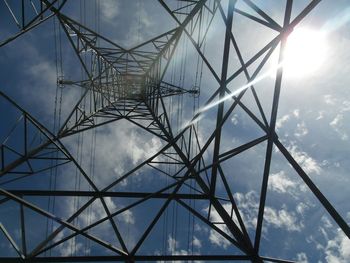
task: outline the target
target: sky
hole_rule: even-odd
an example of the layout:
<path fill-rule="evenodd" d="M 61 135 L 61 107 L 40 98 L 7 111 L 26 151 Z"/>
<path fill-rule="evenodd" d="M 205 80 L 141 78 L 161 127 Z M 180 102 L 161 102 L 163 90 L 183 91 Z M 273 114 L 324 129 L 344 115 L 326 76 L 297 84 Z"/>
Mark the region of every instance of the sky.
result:
<path fill-rule="evenodd" d="M 349 84 L 350 6 L 347 0 L 323 0 L 297 27 L 312 32 L 321 32 L 323 37 L 313 48 L 325 47 L 315 56 L 323 58 L 317 69 L 306 74 L 295 74 L 296 68 L 285 68 L 276 123 L 276 132 L 285 147 L 346 221 L 350 223 L 350 210 L 348 189 L 350 164 L 348 160 L 350 128 L 349 119 L 350 103 Z M 11 98 L 55 135 L 85 89 L 69 85 L 57 89 L 57 78 L 75 81 L 86 79 L 77 56 L 57 20 L 50 19 L 0 49 L 1 91 Z M 273 147 L 260 252 L 264 256 L 302 262 L 320 262 L 339 263 L 348 262 L 350 257 L 350 241 L 340 229 L 276 147 Z M 154 154 L 167 144 L 164 140 L 125 120 L 119 120 L 88 131 L 65 137 L 61 141 L 99 190 L 103 189 Z M 101 0 L 97 2 L 68 0 L 61 12 L 106 37 L 124 48 L 130 48 L 176 27 L 177 23 L 157 1 Z M 202 111 L 202 117 L 194 123 L 198 128 L 199 145 L 201 149 L 216 127 L 217 105 L 203 110 L 204 104 L 219 86 L 210 70 L 202 61 L 188 38 L 183 35 L 164 76 L 164 81 L 190 89 L 200 86 L 200 98 L 186 94 L 165 99 L 174 133 L 185 127 L 196 112 Z M 219 254 L 242 253 L 217 232 L 211 229 L 178 203 L 172 201 L 139 250 L 139 254 L 156 255 Z M 254 239 L 267 141 L 221 163 L 221 165 L 251 239 Z M 71 161 L 51 171 L 45 171 L 11 182 L 7 180 L 21 176 L 20 169 L 0 178 L 1 189 L 23 189 L 92 190 L 87 181 Z M 175 181 L 161 172 L 179 172 L 180 177 L 185 175 L 182 164 L 165 165 L 156 162 L 166 161 L 174 150 L 170 148 L 168 156 L 162 154 L 151 163 L 155 166 L 144 166 L 110 189 L 117 191 L 154 192 Z M 132 249 L 165 200 L 153 199 L 118 214 L 114 220 L 125 240 L 128 249 Z M 277 35 L 275 31 L 235 13 L 232 30 L 242 55 L 243 61 L 247 61 Z M 229 116 L 222 130 L 220 154 L 264 135 L 264 131 L 238 106 Z M 21 113 L 0 96 L 0 140 L 2 144 L 22 151 L 22 120 L 17 121 Z M 219 78 L 221 74 L 225 27 L 218 11 L 209 28 L 202 51 Z M 279 45 L 258 75 L 254 86 L 268 120 L 270 119 L 276 68 L 278 64 Z M 88 201 L 87 197 L 58 197 L 54 199 L 30 196 L 24 199 L 64 220 Z M 113 255 L 105 248 L 79 235 L 41 255 L 50 256 Z M 25 207 L 27 251 L 34 249 L 58 225 Z M 0 204 L 0 221 L 21 249 L 20 234 L 19 205 L 12 200 Z M 80 229 L 106 216 L 102 203 L 98 198 L 72 223 Z M 223 231 L 228 232 L 216 210 L 210 208 L 208 200 L 184 201 L 204 217 L 210 212 L 210 221 Z M 282 26 L 285 1 L 256 1 L 256 4 Z M 122 246 L 113 233 L 111 222 L 105 221 L 88 231 L 93 235 L 118 247 Z M 17 30 L 5 5 L 1 2 L 0 15 L 6 19 L 0 23 L 1 41 L 14 34 Z M 103 200 L 111 213 L 127 206 L 138 199 L 109 197 Z M 0 231 L 0 257 L 14 257 L 18 254 Z M 241 100 L 262 121 L 252 93 L 249 88 Z M 240 68 L 239 61 L 231 43 L 228 70 L 228 77 Z M 226 85 L 231 92 L 239 90 L 248 83 L 243 73 Z M 292 21 L 310 1 L 294 0 L 292 12 Z M 42 143 L 43 135 L 35 136 L 37 129 L 30 126 L 31 148 Z M 191 179 L 180 193 L 191 193 L 199 187 Z M 213 159 L 213 142 L 203 156 L 207 166 Z M 227 198 L 222 181 L 218 181 L 216 192 L 218 197 Z M 237 1 L 237 8 L 259 17 L 256 13 L 241 1 Z M 72 233 L 67 227 L 54 238 L 58 241 Z M 226 211 L 231 212 L 231 202 L 220 201 Z M 247 68 L 251 76 L 261 60 Z M 225 102 L 225 113 L 233 102 L 229 97 Z M 300 48 L 305 49 L 309 43 L 305 40 Z M 9 155 L 11 161 L 19 157 L 15 154 Z M 44 163 L 37 162 L 34 166 L 39 169 Z M 227 11 L 227 2 L 223 1 L 223 8 Z M 139 124 L 146 125 L 147 121 L 142 119 Z M 301 64 L 309 62 L 301 57 Z M 195 156 L 196 146 L 190 155 Z M 205 180 L 203 171 L 200 176 Z"/>

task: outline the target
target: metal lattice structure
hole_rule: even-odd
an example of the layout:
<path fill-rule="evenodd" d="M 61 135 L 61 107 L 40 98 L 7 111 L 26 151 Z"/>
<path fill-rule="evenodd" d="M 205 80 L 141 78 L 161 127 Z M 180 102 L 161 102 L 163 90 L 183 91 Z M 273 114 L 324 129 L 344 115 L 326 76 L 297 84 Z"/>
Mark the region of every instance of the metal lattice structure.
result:
<path fill-rule="evenodd" d="M 291 262 L 290 259 L 274 259 L 260 253 L 263 232 L 264 214 L 273 149 L 276 147 L 346 235 L 350 238 L 350 228 L 281 141 L 276 131 L 276 122 L 284 67 L 276 67 L 271 112 L 267 114 L 254 87 L 254 80 L 258 78 L 274 51 L 279 53 L 279 65 L 282 61 L 288 35 L 319 4 L 320 0 L 311 0 L 293 19 L 292 14 L 293 0 L 285 0 L 282 25 L 251 0 L 242 0 L 250 12 L 235 7 L 239 1 L 201 0 L 159 0 L 158 4 L 176 24 L 174 28 L 131 48 L 125 48 L 66 14 L 70 1 L 45 0 L 14 2 L 4 0 L 3 9 L 19 28 L 1 41 L 1 47 L 11 45 L 23 34 L 54 20 L 62 38 L 70 46 L 82 69 L 81 78 L 65 79 L 63 72 L 58 74 L 57 89 L 63 93 L 68 89 L 78 89 L 82 92 L 65 117 L 53 130 L 40 122 L 2 91 L 0 93 L 2 108 L 18 117 L 14 121 L 2 110 L 1 135 L 9 134 L 0 146 L 1 161 L 0 166 L 0 207 L 9 204 L 17 208 L 15 215 L 0 214 L 0 221 L 19 218 L 19 245 L 4 225 L 0 225 L 3 234 L 9 244 L 17 252 L 17 257 L 8 257 L 0 252 L 0 262 L 19 262 L 162 261 L 219 260 L 261 262 Z M 134 163 L 121 175 L 110 175 L 108 183 L 99 183 L 99 170 L 84 168 L 81 160 L 73 154 L 70 139 L 112 125 L 117 129 L 127 122 L 145 133 L 161 142 L 161 147 L 140 162 Z M 225 254 L 185 253 L 149 248 L 153 243 L 161 239 L 159 225 L 167 220 L 173 203 L 190 215 L 187 222 L 180 214 L 175 226 L 190 234 L 195 219 L 228 242 L 230 247 Z M 223 163 L 261 145 L 265 146 L 263 164 L 258 173 L 262 181 L 255 229 L 249 229 L 235 199 L 235 187 L 228 178 L 232 172 L 224 167 Z M 199 84 L 188 86 L 184 81 L 177 83 L 168 75 L 175 66 L 174 57 L 179 61 L 185 52 L 182 40 L 192 47 L 200 65 L 206 69 L 216 87 L 200 107 L 189 113 L 190 117 L 184 125 L 174 120 L 179 117 L 179 112 L 171 109 L 178 98 L 184 98 L 197 105 L 204 86 Z M 242 53 L 244 48 L 238 45 L 234 31 L 236 15 L 274 32 L 275 36 L 246 61 Z M 222 145 L 223 127 L 238 108 L 255 124 L 260 135 L 228 149 Z M 133 236 L 133 242 L 127 241 L 126 225 L 119 219 L 131 212 L 141 213 L 135 220 L 141 234 Z M 205 49 L 210 41 L 221 44 L 220 71 L 216 70 Z M 214 123 L 208 136 L 202 136 L 198 120 L 205 117 L 207 109 L 213 111 Z M 222 39 L 206 39 L 215 19 L 220 20 L 223 30 Z M 146 179 L 136 189 L 122 188 L 126 181 L 130 184 L 133 177 L 142 177 L 143 173 Z M 68 180 L 75 173 L 77 188 L 58 187 L 60 181 Z M 234 92 L 231 85 L 239 78 L 245 78 L 246 87 Z M 32 240 L 29 231 L 40 233 L 41 222 L 47 224 L 45 234 Z M 66 211 L 58 204 L 68 199 L 75 204 L 73 211 Z M 40 175 L 51 179 L 48 185 L 41 186 L 33 179 Z M 90 249 L 80 253 L 76 247 L 82 239 Z M 71 248 L 71 253 L 63 255 L 54 250 L 66 246 Z M 108 236 L 99 234 L 101 225 L 108 229 Z M 249 104 L 243 101 L 249 92 L 252 99 Z M 119 206 L 112 205 L 110 200 L 122 200 Z M 166 183 L 157 185 L 159 178 L 167 178 Z M 99 137 L 95 137 L 92 148 L 99 144 Z M 99 209 L 98 216 L 91 216 L 94 210 Z M 204 211 L 198 203 L 209 207 Z M 28 219 L 38 218 L 36 224 Z M 239 66 L 232 71 L 232 63 Z M 188 65 L 187 71 L 196 71 Z M 213 219 L 213 212 L 219 220 Z"/>

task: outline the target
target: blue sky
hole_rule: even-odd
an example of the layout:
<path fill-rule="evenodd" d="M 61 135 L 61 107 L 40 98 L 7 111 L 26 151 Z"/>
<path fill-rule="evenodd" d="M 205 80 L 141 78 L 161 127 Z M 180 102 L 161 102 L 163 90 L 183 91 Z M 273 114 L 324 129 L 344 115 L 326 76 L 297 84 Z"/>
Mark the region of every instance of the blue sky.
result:
<path fill-rule="evenodd" d="M 349 26 L 350 7 L 347 0 L 323 0 L 298 27 L 327 32 L 326 42 L 327 48 L 326 58 L 318 70 L 304 76 L 294 77 L 284 72 L 276 128 L 279 139 L 346 221 L 350 222 L 350 210 L 348 189 L 350 164 L 348 160 L 350 128 L 349 124 L 350 96 L 348 88 L 350 67 L 348 47 L 350 43 Z M 260 255 L 303 262 L 348 262 L 350 257 L 350 242 L 278 150 L 273 149 L 262 236 Z M 0 49 L 1 90 L 53 132 L 57 75 L 55 63 L 55 42 L 54 23 L 52 19 Z M 100 190 L 154 154 L 167 143 L 123 119 L 61 140 Z M 93 1 L 82 1 L 83 15 L 79 15 L 79 1 L 68 1 L 62 12 L 125 48 L 131 47 L 176 27 L 176 23 L 157 1 L 100 1 L 100 28 L 96 24 Z M 231 245 L 226 239 L 191 215 L 179 204 L 172 202 L 139 250 L 139 254 L 240 254 L 239 250 Z M 242 215 L 251 239 L 254 239 L 266 145 L 264 142 L 221 164 Z M 117 215 L 115 221 L 125 239 L 128 248 L 132 248 L 165 200 L 155 199 Z M 275 31 L 235 14 L 233 31 L 245 62 L 277 35 Z M 264 135 L 263 131 L 252 121 L 242 109 L 238 108 L 233 111 L 222 130 L 221 153 Z M 187 37 L 182 38 L 164 79 L 174 84 L 195 87 L 197 54 Z M 111 189 L 117 191 L 134 191 L 149 192 L 156 191 L 174 181 L 152 167 L 145 166 Z M 224 32 L 222 17 L 217 13 L 208 32 L 204 54 L 220 77 L 222 59 Z M 111 255 L 106 249 L 81 236 L 53 248 L 50 255 Z M 166 99 L 175 133 L 193 116 L 193 97 L 186 95 Z M 57 190 L 90 190 L 89 185 L 72 163 L 57 168 Z M 28 252 L 45 239 L 47 219 L 25 208 Z M 61 30 L 63 75 L 66 80 L 80 80 L 85 77 L 81 70 L 79 62 L 66 37 Z M 20 247 L 19 206 L 12 200 L 0 205 L 0 220 Z M 46 171 L 11 183 L 4 183 L 11 175 L 2 176 L 0 183 L 3 189 L 48 189 L 50 182 L 50 172 Z M 64 220 L 86 202 L 87 198 L 58 197 L 55 201 L 55 209 L 47 209 Z M 269 121 L 275 76 L 267 76 L 254 85 Z M 1 98 L 1 120 L 0 139 L 2 143 L 20 113 Z M 217 107 L 211 107 L 198 123 L 199 140 L 201 148 L 215 128 Z M 74 221 L 75 226 L 81 228 L 106 216 L 101 201 L 95 200 L 93 205 Z M 80 88 L 67 86 L 62 89 L 61 124 L 83 92 Z M 219 85 L 205 64 L 202 71 L 201 92 L 198 102 L 201 107 Z M 285 1 L 254 1 L 282 26 Z M 120 248 L 109 222 L 105 221 L 88 232 Z M 105 202 L 112 212 L 137 200 L 130 198 L 106 198 Z M 4 237 L 0 235 L 0 257 L 17 255 Z M 188 204 L 205 217 L 209 213 L 209 202 L 198 200 Z M 16 31 L 13 23 L 0 23 L 1 40 Z M 249 89 L 242 100 L 252 112 L 260 116 Z M 241 67 L 231 44 L 229 75 Z M 247 83 L 242 73 L 227 86 L 232 92 Z M 16 148 L 21 146 L 20 131 L 16 130 L 6 144 Z M 25 199 L 44 209 L 48 207 L 48 198 L 29 197 Z M 259 75 L 261 76 L 277 63 L 279 46 Z M 310 2 L 300 0 L 294 1 L 292 19 Z M 216 211 L 212 209 L 210 219 L 222 230 L 228 232 Z M 155 164 L 157 168 L 174 172 L 182 166 Z M 207 164 L 211 162 L 213 149 L 213 143 L 203 156 Z M 218 196 L 227 197 L 221 181 L 215 190 Z M 70 234 L 71 230 L 65 229 L 56 237 L 57 241 Z M 254 14 L 245 4 L 238 0 L 237 7 Z M 7 10 L 1 5 L 0 14 L 10 20 Z M 228 211 L 232 210 L 229 202 L 222 201 L 222 206 Z M 232 104 L 229 98 L 225 103 L 225 111 Z M 181 193 L 191 193 L 190 188 L 184 187 Z M 247 69 L 252 75 L 257 64 Z M 163 155 L 156 160 L 166 160 Z M 53 223 L 52 230 L 59 225 Z"/>

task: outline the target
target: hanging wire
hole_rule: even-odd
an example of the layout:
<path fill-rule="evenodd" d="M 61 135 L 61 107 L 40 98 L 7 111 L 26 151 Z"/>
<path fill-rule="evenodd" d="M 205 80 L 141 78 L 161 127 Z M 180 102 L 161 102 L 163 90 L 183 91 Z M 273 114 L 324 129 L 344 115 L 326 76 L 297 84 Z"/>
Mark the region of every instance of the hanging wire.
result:
<path fill-rule="evenodd" d="M 53 128 L 53 133 L 56 134 L 61 124 L 62 102 L 62 90 L 59 81 L 63 76 L 62 42 L 61 37 L 61 29 L 58 24 L 56 16 L 53 20 L 54 42 L 54 47 L 55 65 L 56 77 L 57 81 L 55 93 L 54 109 Z M 57 150 L 52 152 L 51 156 L 50 167 L 53 167 L 50 169 L 49 182 L 49 190 L 57 190 L 58 164 L 58 159 L 59 151 Z M 55 215 L 56 205 L 56 198 L 54 195 L 53 197 L 49 196 L 48 199 L 47 210 Z M 49 233 L 53 231 L 54 224 L 52 219 L 47 219 L 46 221 L 45 236 L 48 237 Z M 51 249 L 45 252 L 45 255 L 51 255 Z"/>
<path fill-rule="evenodd" d="M 163 220 L 163 253 L 164 255 L 167 251 L 169 227 L 169 215 L 170 217 L 169 209 L 167 208 L 164 215 Z M 170 97 L 166 98 L 169 101 L 167 110 L 170 124 L 170 126 L 172 126 L 173 120 L 172 116 L 173 106 L 173 99 L 171 95 Z M 174 58 L 171 63 L 171 71 L 170 78 L 172 83 L 174 82 L 175 76 L 175 71 L 176 59 Z M 166 171 L 168 174 L 172 174 L 171 165 L 162 164 L 166 167 Z M 169 178 L 167 175 L 165 181 L 165 186 L 169 186 Z M 166 162 L 170 163 L 171 160 L 169 156 L 166 156 Z M 169 193 L 170 189 L 166 191 Z"/>
<path fill-rule="evenodd" d="M 77 158 L 77 162 L 81 167 L 82 161 L 83 151 L 84 137 L 84 133 L 78 133 L 77 144 L 77 150 L 76 154 Z M 81 0 L 80 0 L 79 7 L 80 14 L 79 12 L 80 22 L 85 25 L 86 20 L 86 2 Z M 82 178 L 80 170 L 79 170 L 77 166 L 75 170 L 74 185 L 74 190 L 76 191 L 80 191 L 81 189 L 81 178 Z M 71 251 L 71 256 L 77 255 L 77 244 L 76 240 L 77 238 L 75 235 L 75 237 L 71 239 L 70 246 Z M 80 197 L 76 196 L 73 199 L 73 206 L 76 211 L 79 209 L 80 203 Z M 82 111 L 85 111 L 86 103 L 86 97 L 84 97 L 82 101 L 81 108 Z M 84 79 L 84 75 L 83 68 L 81 65 L 80 69 L 81 73 L 81 79 Z M 79 227 L 79 221 L 76 217 L 73 221 L 74 224 Z M 85 54 L 84 59 L 84 60 L 85 65 L 87 61 L 87 57 Z M 80 96 L 82 96 L 84 92 L 82 88 L 81 91 Z"/>
<path fill-rule="evenodd" d="M 141 0 L 138 0 L 137 5 L 138 5 L 137 10 L 138 8 L 138 25 L 137 40 L 137 44 L 141 43 Z"/>
<path fill-rule="evenodd" d="M 96 143 L 97 133 L 95 129 L 92 129 L 91 134 L 91 139 L 90 158 L 89 173 L 91 181 L 94 181 L 95 177 L 96 159 Z M 100 31 L 100 0 L 96 0 L 94 3 L 94 24 L 95 30 L 99 35 Z M 93 204 L 91 204 L 87 209 L 86 217 L 87 225 L 91 225 L 93 217 L 93 210 L 92 208 Z M 85 255 L 87 256 L 91 254 L 91 249 L 92 245 L 91 240 L 86 238 L 85 241 Z M 88 187 L 89 191 L 92 191 L 92 187 L 89 183 Z M 99 37 L 97 40 L 97 46 L 99 43 Z M 90 101 L 90 108 L 91 106 L 91 99 Z M 89 230 L 86 232 L 88 233 L 91 231 Z"/>
<path fill-rule="evenodd" d="M 96 131 L 97 130 L 93 129 L 91 135 L 91 142 L 90 155 L 90 159 L 89 172 L 91 180 L 94 181 L 95 177 L 95 172 L 96 152 Z M 92 221 L 92 215 L 93 211 L 92 209 L 92 205 L 90 205 L 87 210 L 87 224 L 90 225 L 91 225 Z M 87 256 L 91 250 L 91 241 L 90 239 L 86 239 L 85 246 L 85 255 Z M 92 188 L 90 184 L 89 185 L 89 191 L 92 191 Z"/>

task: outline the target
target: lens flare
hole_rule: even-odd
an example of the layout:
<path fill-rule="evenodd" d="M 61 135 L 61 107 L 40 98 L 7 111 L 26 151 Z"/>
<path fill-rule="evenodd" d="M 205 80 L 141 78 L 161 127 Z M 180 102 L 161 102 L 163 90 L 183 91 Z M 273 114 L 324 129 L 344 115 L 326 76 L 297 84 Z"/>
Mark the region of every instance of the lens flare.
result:
<path fill-rule="evenodd" d="M 185 122 L 180 129 L 185 129 L 202 119 L 205 112 L 215 106 L 239 94 L 253 85 L 266 78 L 272 77 L 276 77 L 276 71 L 281 67 L 283 67 L 283 74 L 289 77 L 297 78 L 304 77 L 308 74 L 312 74 L 318 70 L 326 60 L 327 56 L 328 46 L 326 40 L 327 30 L 318 31 L 306 28 L 296 28 L 289 36 L 287 42 L 283 60 L 280 64 L 270 68 L 268 70 L 246 84 L 233 90 L 231 94 L 229 94 L 206 105 L 199 109 L 192 120 Z"/>

